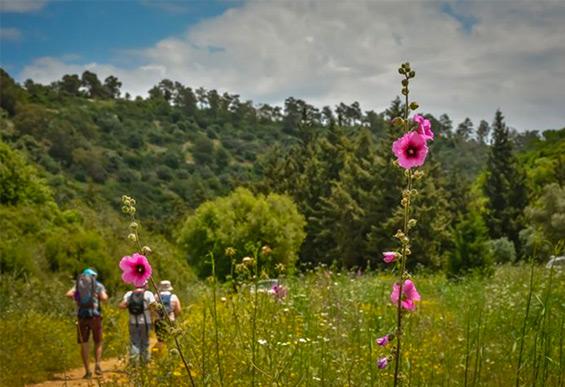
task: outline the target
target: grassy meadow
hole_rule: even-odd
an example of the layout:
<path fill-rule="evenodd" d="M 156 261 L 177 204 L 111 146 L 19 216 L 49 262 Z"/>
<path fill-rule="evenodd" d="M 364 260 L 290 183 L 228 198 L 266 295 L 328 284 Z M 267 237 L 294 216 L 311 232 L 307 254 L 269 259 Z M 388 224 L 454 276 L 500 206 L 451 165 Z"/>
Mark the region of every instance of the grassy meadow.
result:
<path fill-rule="evenodd" d="M 394 330 L 395 309 L 388 300 L 393 276 L 380 273 L 358 274 L 319 268 L 301 275 L 283 279 L 289 293 L 283 300 L 277 300 L 269 294 L 255 293 L 245 286 L 237 293 L 210 280 L 206 283 L 174 284 L 185 308 L 179 322 L 179 338 L 191 365 L 196 385 L 278 385 L 379 386 L 392 384 L 392 367 L 380 371 L 376 366 L 376 359 L 384 354 L 383 349 L 375 344 L 375 339 Z M 565 362 L 563 344 L 565 325 L 565 273 L 524 264 L 498 267 L 491 278 L 470 277 L 460 281 L 448 281 L 442 274 L 418 275 L 415 279 L 422 298 L 415 312 L 408 315 L 403 341 L 403 380 L 405 385 L 422 386 L 503 386 L 518 385 L 561 386 L 565 381 Z M 26 285 L 4 278 L 2 282 L 0 337 L 2 344 L 0 381 L 2 385 L 15 386 L 43 379 L 52 373 L 81 365 L 75 335 L 72 304 L 63 297 L 64 285 L 58 282 L 47 285 L 36 283 Z M 168 350 L 153 353 L 153 360 L 143 372 L 126 373 L 107 381 L 106 385 L 126 385 L 135 381 L 143 385 L 190 385 L 176 350 L 170 345 Z M 127 314 L 116 309 L 120 294 L 113 294 L 110 288 L 112 298 L 105 310 L 106 357 L 127 356 Z"/>

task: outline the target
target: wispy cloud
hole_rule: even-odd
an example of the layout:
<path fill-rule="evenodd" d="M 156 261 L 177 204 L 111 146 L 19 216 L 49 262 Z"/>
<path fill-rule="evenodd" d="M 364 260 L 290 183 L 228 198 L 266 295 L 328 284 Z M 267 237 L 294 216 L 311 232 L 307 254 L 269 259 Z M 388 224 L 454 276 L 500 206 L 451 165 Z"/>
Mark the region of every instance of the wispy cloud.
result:
<path fill-rule="evenodd" d="M 10 41 L 12 42 L 21 40 L 22 36 L 22 34 L 20 30 L 16 28 L 6 28 L 0 27 L 0 41 Z"/>
<path fill-rule="evenodd" d="M 444 3 L 425 1 L 401 2 L 280 2 L 249 2 L 191 27 L 183 36 L 167 38 L 150 47 L 134 51 L 140 66 L 133 70 L 105 64 L 74 65 L 55 59 L 36 61 L 24 69 L 22 76 L 46 80 L 56 79 L 71 68 L 78 72 L 88 66 L 106 75 L 109 70 L 122 79 L 125 89 L 134 94 L 143 94 L 163 77 L 177 80 L 194 87 L 202 86 L 237 93 L 256 102 L 280 103 L 288 96 L 303 98 L 317 105 L 359 101 L 365 109 L 383 110 L 400 90 L 395 74 L 398 62 L 410 60 L 418 73 L 414 87 L 415 97 L 426 110 L 435 114 L 446 112 L 457 122 L 469 115 L 475 122 L 492 117 L 495 109 L 502 108 L 510 124 L 522 129 L 561 127 L 565 124 L 565 113 L 561 106 L 565 98 L 565 4 L 556 2 L 502 1 L 449 1 L 451 9 L 459 18 L 445 12 Z"/>
<path fill-rule="evenodd" d="M 190 4 L 188 3 L 177 0 L 178 1 L 170 0 L 142 0 L 141 3 L 146 6 L 154 8 L 159 9 L 168 13 L 176 14 L 180 13 L 184 13 L 188 12 L 190 8 Z"/>
<path fill-rule="evenodd" d="M 0 0 L 0 12 L 5 12 L 22 13 L 36 11 L 42 9 L 46 4 L 48 0 Z"/>

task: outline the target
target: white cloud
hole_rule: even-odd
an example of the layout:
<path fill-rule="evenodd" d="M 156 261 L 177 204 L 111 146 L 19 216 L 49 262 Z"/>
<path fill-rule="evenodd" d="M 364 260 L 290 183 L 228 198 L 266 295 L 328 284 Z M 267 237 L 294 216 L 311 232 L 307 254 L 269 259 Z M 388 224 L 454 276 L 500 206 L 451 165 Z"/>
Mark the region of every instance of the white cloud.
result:
<path fill-rule="evenodd" d="M 36 11 L 42 9 L 46 4 L 48 0 L 0 0 L 0 12 L 9 12 L 20 13 Z"/>
<path fill-rule="evenodd" d="M 25 68 L 21 76 L 52 81 L 66 72 L 69 67 L 80 73 L 86 66 L 102 75 L 114 74 L 122 80 L 125 89 L 134 94 L 144 94 L 154 84 L 165 77 L 196 87 L 201 86 L 237 93 L 256 102 L 280 103 L 288 96 L 302 98 L 317 105 L 359 101 L 364 109 L 383 110 L 400 90 L 396 68 L 400 62 L 409 60 L 418 73 L 411 90 L 423 109 L 437 115 L 447 112 L 456 123 L 468 115 L 477 123 L 481 119 L 491 120 L 497 108 L 501 108 L 509 124 L 520 129 L 559 127 L 565 126 L 565 112 L 562 107 L 565 100 L 565 5 L 557 2 L 485 1 L 451 1 L 451 10 L 457 17 L 441 11 L 441 3 L 426 1 L 396 2 L 280 2 L 249 2 L 189 28 L 184 35 L 165 39 L 150 47 L 128 53 L 143 64 L 133 70 L 103 64 L 73 65 L 53 59 L 38 60 Z M 472 29 L 465 25 L 465 20 L 472 20 Z"/>
<path fill-rule="evenodd" d="M 20 30 L 16 28 L 6 28 L 0 27 L 0 41 L 18 41 L 22 38 L 22 34 Z"/>

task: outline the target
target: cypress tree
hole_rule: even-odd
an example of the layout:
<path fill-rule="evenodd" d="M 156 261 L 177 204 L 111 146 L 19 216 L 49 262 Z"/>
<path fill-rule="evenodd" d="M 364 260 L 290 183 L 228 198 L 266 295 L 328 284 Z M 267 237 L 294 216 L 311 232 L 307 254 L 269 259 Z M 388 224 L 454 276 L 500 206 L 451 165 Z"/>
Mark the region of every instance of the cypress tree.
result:
<path fill-rule="evenodd" d="M 516 250 L 520 252 L 519 232 L 523 225 L 523 211 L 527 204 L 527 192 L 525 182 L 525 173 L 518 164 L 513 153 L 513 146 L 509 136 L 509 131 L 504 122 L 504 118 L 501 112 L 497 110 L 492 128 L 493 132 L 493 139 L 487 163 L 487 177 L 484 187 L 484 192 L 487 198 L 487 210 L 485 220 L 489 230 L 490 238 L 495 239 L 506 237 L 514 243 Z"/>

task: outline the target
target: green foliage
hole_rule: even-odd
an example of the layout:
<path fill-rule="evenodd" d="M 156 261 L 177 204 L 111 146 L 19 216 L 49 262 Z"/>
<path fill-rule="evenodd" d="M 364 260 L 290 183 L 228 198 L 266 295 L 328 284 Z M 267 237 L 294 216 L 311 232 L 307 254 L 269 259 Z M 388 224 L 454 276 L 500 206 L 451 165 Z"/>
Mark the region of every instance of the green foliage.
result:
<path fill-rule="evenodd" d="M 520 234 L 523 240 L 529 254 L 536 255 L 543 260 L 552 254 L 557 253 L 553 250 L 558 246 L 559 242 L 565 240 L 565 189 L 556 184 L 550 184 L 544 187 L 540 197 L 526 208 L 526 214 L 529 221 L 529 226 Z"/>
<path fill-rule="evenodd" d="M 229 247 L 235 248 L 239 257 L 254 255 L 261 246 L 268 245 L 273 249 L 268 261 L 259 259 L 259 264 L 267 269 L 272 268 L 276 263 L 281 263 L 290 268 L 293 267 L 298 250 L 304 238 L 304 219 L 290 199 L 283 195 L 274 194 L 254 196 L 249 190 L 240 187 L 228 196 L 204 203 L 196 210 L 195 214 L 187 218 L 180 233 L 179 242 L 186 254 L 188 262 L 192 265 L 199 276 L 204 277 L 211 273 L 209 253 L 214 253 L 216 261 L 216 273 L 221 277 L 229 275 L 232 264 L 231 257 L 226 256 L 225 250 Z"/>
<path fill-rule="evenodd" d="M 492 272 L 493 258 L 493 254 L 489 246 L 488 231 L 480 215 L 475 212 L 471 211 L 457 224 L 453 233 L 454 241 L 454 247 L 449 256 L 446 269 L 449 277 L 458 277 L 471 272 L 477 271 L 483 274 L 489 274 Z"/>
<path fill-rule="evenodd" d="M 0 204 L 7 205 L 15 205 L 29 203 L 41 204 L 50 200 L 50 191 L 40 179 L 35 169 L 27 164 L 23 156 L 19 153 L 13 150 L 6 144 L 0 141 Z"/>
<path fill-rule="evenodd" d="M 494 239 L 506 237 L 512 241 L 520 254 L 521 248 L 519 233 L 523 226 L 523 211 L 527 204 L 527 192 L 524 172 L 513 154 L 513 147 L 509 137 L 509 132 L 501 112 L 497 110 L 493 127 L 493 143 L 487 165 L 487 179 L 483 190 L 488 200 L 487 205 L 486 222 L 489 228 L 490 237 Z"/>
<path fill-rule="evenodd" d="M 516 261 L 516 251 L 513 242 L 504 236 L 503 238 L 501 238 L 489 241 L 489 247 L 492 252 L 494 259 L 496 263 L 512 263 Z"/>

